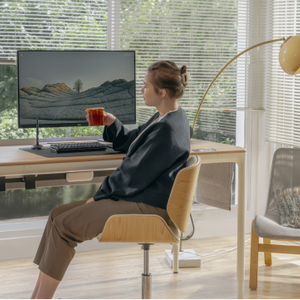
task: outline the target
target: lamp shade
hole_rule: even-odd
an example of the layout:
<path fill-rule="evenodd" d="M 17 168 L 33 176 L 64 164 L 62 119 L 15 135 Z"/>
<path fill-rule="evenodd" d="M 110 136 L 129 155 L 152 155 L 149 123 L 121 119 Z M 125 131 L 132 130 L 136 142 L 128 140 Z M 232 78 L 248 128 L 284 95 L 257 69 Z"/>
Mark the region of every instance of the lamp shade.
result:
<path fill-rule="evenodd" d="M 286 39 L 282 45 L 280 50 L 279 57 L 280 64 L 284 72 L 291 75 L 295 75 L 299 73 L 300 73 L 300 35 L 295 35 L 297 36 L 292 36 Z"/>

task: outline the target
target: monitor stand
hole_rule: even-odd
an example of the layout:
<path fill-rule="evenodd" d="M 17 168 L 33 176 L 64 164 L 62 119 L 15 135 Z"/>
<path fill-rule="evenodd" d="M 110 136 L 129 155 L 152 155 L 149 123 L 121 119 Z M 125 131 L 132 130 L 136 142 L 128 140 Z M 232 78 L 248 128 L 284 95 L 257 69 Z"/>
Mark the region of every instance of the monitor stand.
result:
<path fill-rule="evenodd" d="M 42 150 L 44 147 L 43 146 L 39 144 L 39 122 L 37 117 L 36 122 L 36 144 L 31 147 L 31 149 Z"/>

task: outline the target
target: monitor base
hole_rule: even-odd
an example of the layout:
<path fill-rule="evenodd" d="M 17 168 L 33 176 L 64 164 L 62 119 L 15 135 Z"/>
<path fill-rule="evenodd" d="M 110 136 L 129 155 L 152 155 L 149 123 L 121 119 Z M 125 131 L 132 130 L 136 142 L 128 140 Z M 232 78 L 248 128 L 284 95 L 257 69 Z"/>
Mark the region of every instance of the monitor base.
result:
<path fill-rule="evenodd" d="M 38 144 L 34 145 L 30 148 L 32 149 L 37 150 L 42 150 L 44 147 L 42 145 Z"/>
<path fill-rule="evenodd" d="M 37 117 L 36 122 L 36 144 L 31 147 L 31 149 L 42 150 L 44 147 L 43 146 L 39 144 L 39 122 Z"/>

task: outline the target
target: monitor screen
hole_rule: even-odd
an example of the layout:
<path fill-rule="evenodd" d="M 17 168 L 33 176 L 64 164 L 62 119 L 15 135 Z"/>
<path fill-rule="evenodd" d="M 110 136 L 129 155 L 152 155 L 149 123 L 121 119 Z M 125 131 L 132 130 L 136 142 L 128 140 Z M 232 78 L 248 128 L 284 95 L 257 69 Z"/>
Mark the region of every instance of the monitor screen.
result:
<path fill-rule="evenodd" d="M 35 51 L 25 50 L 17 52 L 18 80 L 18 128 L 36 128 L 36 119 L 38 119 L 40 127 L 88 126 L 85 109 L 89 108 L 104 107 L 106 111 L 112 113 L 124 124 L 134 124 L 136 120 L 135 73 L 135 51 Z"/>

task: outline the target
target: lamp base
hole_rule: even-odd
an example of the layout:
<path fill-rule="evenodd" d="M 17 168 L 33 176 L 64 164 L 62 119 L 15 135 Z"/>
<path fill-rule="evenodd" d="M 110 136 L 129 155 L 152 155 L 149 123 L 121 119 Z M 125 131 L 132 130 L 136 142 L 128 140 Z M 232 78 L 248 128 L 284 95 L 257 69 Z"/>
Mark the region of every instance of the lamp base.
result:
<path fill-rule="evenodd" d="M 196 252 L 192 249 L 185 249 L 187 250 L 182 250 L 182 252 L 179 252 L 179 268 L 192 268 L 192 267 L 196 268 L 200 268 L 201 266 L 201 259 Z M 165 257 L 171 267 L 173 267 L 173 255 L 171 252 L 171 250 L 165 250 Z"/>

